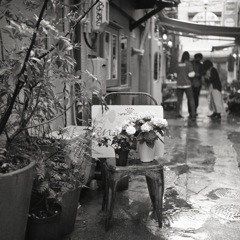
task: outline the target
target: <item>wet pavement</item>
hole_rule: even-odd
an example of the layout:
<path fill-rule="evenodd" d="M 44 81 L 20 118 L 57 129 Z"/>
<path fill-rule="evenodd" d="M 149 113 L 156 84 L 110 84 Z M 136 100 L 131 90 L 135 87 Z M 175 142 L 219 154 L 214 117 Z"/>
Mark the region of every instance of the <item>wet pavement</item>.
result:
<path fill-rule="evenodd" d="M 80 203 L 74 233 L 63 239 L 80 240 L 177 240 L 240 240 L 240 172 L 239 168 L 240 158 L 240 118 L 234 117 L 224 113 L 221 120 L 212 121 L 208 116 L 207 100 L 205 94 L 200 97 L 199 115 L 195 123 L 188 120 L 186 108 L 186 98 L 183 103 L 183 119 L 174 119 L 171 112 L 164 113 L 168 121 L 171 138 L 165 137 L 164 159 L 165 189 L 163 208 L 163 228 L 158 228 L 158 224 L 152 212 L 152 208 L 145 179 L 141 176 L 134 176 L 130 178 L 128 190 L 117 193 L 117 197 L 109 231 L 105 233 L 104 224 L 104 214 L 101 210 L 102 198 L 101 181 L 98 181 L 98 190 L 84 189 L 81 194 Z"/>

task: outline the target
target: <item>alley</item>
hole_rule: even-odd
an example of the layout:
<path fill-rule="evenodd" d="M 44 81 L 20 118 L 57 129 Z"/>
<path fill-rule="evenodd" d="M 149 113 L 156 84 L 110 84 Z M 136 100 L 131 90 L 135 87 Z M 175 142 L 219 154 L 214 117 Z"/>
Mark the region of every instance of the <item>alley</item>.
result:
<path fill-rule="evenodd" d="M 128 191 L 118 192 L 111 227 L 107 233 L 104 229 L 104 215 L 101 211 L 102 196 L 101 181 L 98 182 L 99 186 L 97 190 L 93 191 L 85 189 L 82 193 L 75 229 L 71 236 L 64 238 L 74 240 L 155 240 L 240 240 L 240 174 L 238 166 L 240 161 L 240 118 L 230 117 L 225 112 L 221 120 L 213 121 L 207 116 L 208 111 L 206 94 L 202 94 L 200 101 L 199 114 L 196 122 L 188 121 L 185 101 L 183 105 L 183 113 L 184 119 L 174 119 L 168 111 L 165 115 L 169 123 L 171 138 L 165 138 L 164 160 L 165 190 L 163 216 L 163 228 L 159 229 L 156 220 L 152 214 L 150 201 L 147 186 L 144 177 L 139 176 L 130 178 Z"/>

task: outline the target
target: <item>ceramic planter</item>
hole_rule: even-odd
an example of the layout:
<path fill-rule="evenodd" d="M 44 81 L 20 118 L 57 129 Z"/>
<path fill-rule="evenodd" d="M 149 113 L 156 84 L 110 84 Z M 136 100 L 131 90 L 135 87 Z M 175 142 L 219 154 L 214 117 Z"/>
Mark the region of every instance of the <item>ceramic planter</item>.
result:
<path fill-rule="evenodd" d="M 1 191 L 0 198 L 0 204 L 1 208 L 0 213 L 0 228 L 1 236 L 6 240 L 24 240 L 27 223 L 30 202 L 33 180 L 35 162 L 31 162 L 28 166 L 13 172 L 1 175 L 0 176 L 0 187 Z"/>
<path fill-rule="evenodd" d="M 149 147 L 145 142 L 141 144 L 139 142 L 138 147 L 138 148 L 140 159 L 143 162 L 152 162 L 154 160 L 155 152 L 155 143 L 153 148 Z"/>

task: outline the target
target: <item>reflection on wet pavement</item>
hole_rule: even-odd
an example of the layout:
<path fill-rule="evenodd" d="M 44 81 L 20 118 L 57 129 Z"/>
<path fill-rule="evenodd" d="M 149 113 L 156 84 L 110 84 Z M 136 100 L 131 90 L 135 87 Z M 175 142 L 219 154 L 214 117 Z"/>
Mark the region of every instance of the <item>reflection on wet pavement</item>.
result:
<path fill-rule="evenodd" d="M 83 215 L 77 220 L 89 219 L 88 221 L 72 234 L 72 240 L 81 239 L 76 236 L 81 236 L 85 239 L 122 240 L 152 240 L 240 240 L 240 172 L 238 167 L 240 160 L 240 118 L 229 117 L 225 113 L 220 121 L 212 121 L 207 115 L 207 100 L 203 96 L 200 100 L 199 115 L 196 122 L 190 122 L 187 118 L 186 101 L 183 111 L 184 119 L 174 119 L 165 114 L 168 121 L 171 138 L 165 138 L 164 157 L 165 190 L 163 208 L 163 229 L 158 228 L 158 223 L 153 212 L 145 179 L 141 176 L 135 176 L 130 178 L 128 190 L 118 193 L 114 211 L 112 226 L 108 233 L 104 233 L 104 214 L 100 212 L 102 195 L 97 194 L 96 199 L 83 206 L 88 215 L 94 212 L 92 219 Z"/>
<path fill-rule="evenodd" d="M 240 147 L 240 137 L 239 126 L 234 125 L 230 126 L 229 120 L 227 126 L 224 118 L 219 122 L 214 122 L 205 116 L 200 115 L 196 123 L 187 124 L 185 120 L 181 122 L 169 119 L 170 125 L 171 139 L 165 139 L 165 155 L 168 161 L 166 165 L 165 176 L 166 189 L 164 203 L 164 228 L 168 229 L 168 239 L 194 239 L 199 240 L 204 239 L 240 239 L 240 228 L 236 223 L 240 218 L 240 173 L 238 167 L 238 161 L 237 154 L 233 147 Z M 231 233 L 229 233 L 229 226 L 231 226 Z M 235 123 L 240 121 L 238 119 Z M 223 228 L 225 230 L 223 235 Z"/>

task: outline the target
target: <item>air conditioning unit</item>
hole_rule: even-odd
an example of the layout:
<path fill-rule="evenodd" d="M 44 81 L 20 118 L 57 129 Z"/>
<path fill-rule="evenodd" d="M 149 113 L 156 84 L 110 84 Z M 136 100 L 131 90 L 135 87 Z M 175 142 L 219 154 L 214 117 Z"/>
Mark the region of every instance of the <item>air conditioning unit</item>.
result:
<path fill-rule="evenodd" d="M 94 89 L 99 90 L 101 89 L 103 94 L 107 93 L 106 92 L 106 87 L 107 69 L 107 60 L 103 58 L 98 57 L 96 58 L 88 58 L 87 63 L 87 68 L 88 72 L 92 74 L 97 79 L 93 78 L 90 83 L 88 83 L 89 88 L 93 90 Z"/>
<path fill-rule="evenodd" d="M 91 26 L 93 32 L 103 32 L 105 28 L 109 23 L 109 4 L 108 0 L 100 0 L 93 8 L 92 15 L 92 19 L 91 17 L 92 22 Z"/>

